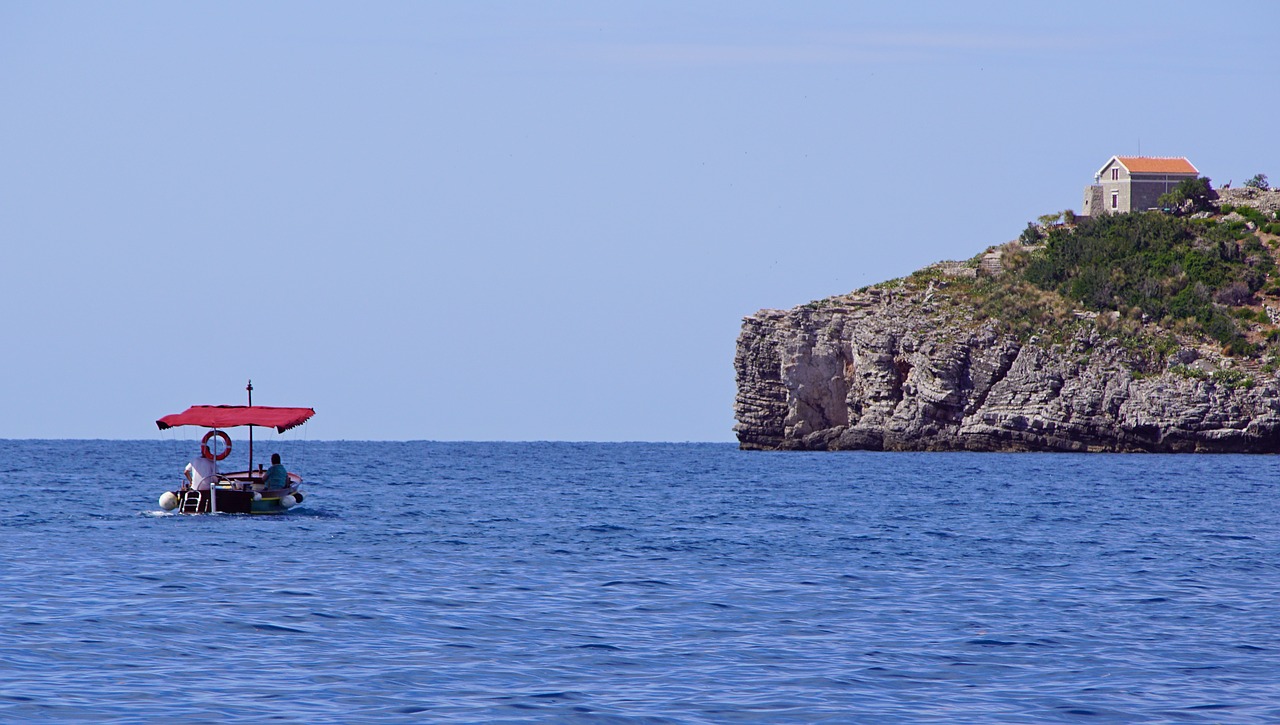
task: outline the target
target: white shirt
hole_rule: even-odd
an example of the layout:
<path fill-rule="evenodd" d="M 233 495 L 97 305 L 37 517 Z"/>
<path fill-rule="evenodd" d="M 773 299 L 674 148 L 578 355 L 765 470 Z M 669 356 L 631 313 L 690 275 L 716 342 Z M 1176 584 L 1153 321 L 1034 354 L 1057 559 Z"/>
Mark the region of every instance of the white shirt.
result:
<path fill-rule="evenodd" d="M 210 484 L 216 480 L 218 473 L 217 461 L 201 456 L 195 456 L 183 471 L 189 478 L 194 489 L 205 491 L 209 490 Z"/>

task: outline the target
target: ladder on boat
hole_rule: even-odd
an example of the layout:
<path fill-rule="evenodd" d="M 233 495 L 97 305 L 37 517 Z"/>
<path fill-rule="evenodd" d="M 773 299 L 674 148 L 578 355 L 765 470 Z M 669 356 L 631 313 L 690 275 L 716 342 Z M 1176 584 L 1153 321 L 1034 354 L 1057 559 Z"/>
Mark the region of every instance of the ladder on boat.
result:
<path fill-rule="evenodd" d="M 208 506 L 201 491 L 192 489 L 182 492 L 179 509 L 180 513 L 189 514 L 208 512 Z"/>

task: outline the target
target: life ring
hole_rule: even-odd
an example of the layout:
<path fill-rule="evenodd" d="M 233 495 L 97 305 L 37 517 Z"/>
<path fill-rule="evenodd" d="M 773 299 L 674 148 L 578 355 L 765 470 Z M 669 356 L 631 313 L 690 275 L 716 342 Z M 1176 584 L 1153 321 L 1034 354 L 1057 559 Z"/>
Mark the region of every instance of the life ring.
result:
<path fill-rule="evenodd" d="M 218 461 L 225 459 L 230 454 L 232 445 L 231 440 L 225 432 L 218 430 L 211 430 L 203 437 L 201 445 L 201 452 L 203 457 Z M 208 445 L 209 441 L 216 436 L 221 438 L 224 444 L 221 454 L 214 456 Z"/>

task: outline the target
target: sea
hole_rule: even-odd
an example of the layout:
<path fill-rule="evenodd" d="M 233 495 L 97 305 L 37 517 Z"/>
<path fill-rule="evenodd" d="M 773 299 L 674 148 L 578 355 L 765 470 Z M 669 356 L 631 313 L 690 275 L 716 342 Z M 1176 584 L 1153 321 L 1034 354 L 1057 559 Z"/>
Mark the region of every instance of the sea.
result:
<path fill-rule="evenodd" d="M 8 441 L 0 441 L 0 722 L 386 723 L 1280 723 L 1280 460 L 1274 456 L 743 452 L 731 444 L 342 442 L 256 443 L 259 459 L 277 451 L 304 480 L 305 502 L 282 516 L 174 515 L 156 504 L 199 445 L 190 441 Z"/>

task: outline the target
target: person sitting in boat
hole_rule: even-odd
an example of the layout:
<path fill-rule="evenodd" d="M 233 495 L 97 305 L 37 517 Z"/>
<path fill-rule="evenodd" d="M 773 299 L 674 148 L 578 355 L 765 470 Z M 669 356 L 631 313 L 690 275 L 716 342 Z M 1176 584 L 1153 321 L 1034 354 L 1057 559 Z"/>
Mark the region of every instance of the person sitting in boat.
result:
<path fill-rule="evenodd" d="M 184 469 L 184 475 L 188 482 L 188 487 L 201 491 L 208 491 L 211 484 L 217 480 L 219 473 L 217 463 L 211 456 L 207 456 L 202 453 L 193 458 Z"/>
<path fill-rule="evenodd" d="M 272 464 L 267 470 L 263 479 L 264 489 L 288 488 L 288 473 L 285 467 L 281 463 L 281 456 L 277 453 L 273 453 L 271 457 Z"/>

